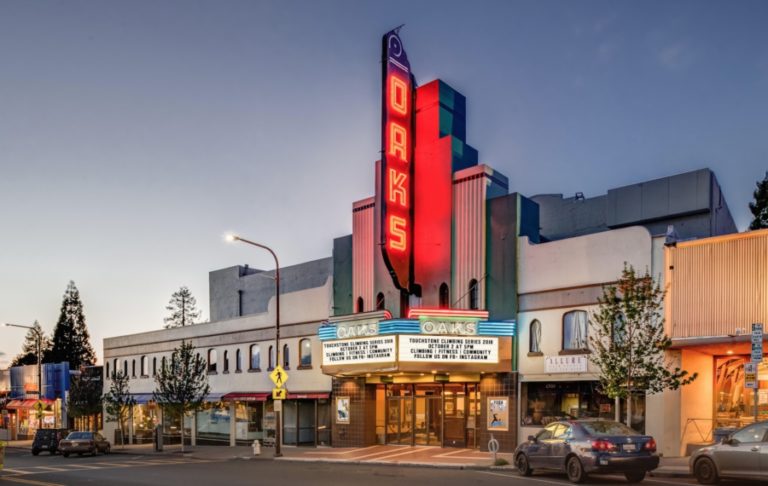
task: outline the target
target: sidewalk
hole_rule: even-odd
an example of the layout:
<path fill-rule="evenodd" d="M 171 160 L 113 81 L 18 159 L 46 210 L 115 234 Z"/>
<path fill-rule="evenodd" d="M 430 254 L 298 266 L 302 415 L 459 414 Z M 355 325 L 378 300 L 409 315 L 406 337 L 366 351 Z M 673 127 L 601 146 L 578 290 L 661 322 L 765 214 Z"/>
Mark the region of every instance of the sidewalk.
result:
<path fill-rule="evenodd" d="M 186 446 L 183 458 L 219 461 L 238 460 L 276 460 L 290 462 L 318 462 L 332 463 L 430 467 L 464 469 L 484 469 L 495 468 L 509 470 L 514 470 L 512 453 L 498 453 L 496 458 L 506 460 L 509 464 L 501 466 L 493 466 L 493 454 L 473 449 L 460 449 L 419 446 L 403 446 L 381 445 L 358 448 L 298 447 L 282 446 L 282 457 L 274 458 L 274 447 L 262 447 L 260 456 L 254 456 L 251 446 L 238 446 L 234 447 L 198 445 L 199 446 Z M 113 445 L 111 452 L 115 454 L 123 454 L 156 456 L 165 455 L 182 456 L 180 445 L 165 445 L 163 452 L 155 452 L 152 444 L 135 444 L 123 446 Z M 650 476 L 661 477 L 690 477 L 687 457 L 668 458 L 662 457 L 660 467 L 652 472 Z M 31 441 L 12 441 L 9 447 L 31 449 Z"/>

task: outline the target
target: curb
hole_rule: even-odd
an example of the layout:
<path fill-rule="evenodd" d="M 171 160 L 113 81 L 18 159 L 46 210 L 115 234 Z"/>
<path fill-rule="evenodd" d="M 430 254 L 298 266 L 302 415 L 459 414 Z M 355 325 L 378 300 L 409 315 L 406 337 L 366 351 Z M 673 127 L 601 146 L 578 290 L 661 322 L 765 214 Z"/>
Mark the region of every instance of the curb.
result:
<path fill-rule="evenodd" d="M 327 458 L 308 458 L 286 457 L 272 458 L 277 461 L 295 462 L 318 463 L 346 464 L 355 465 L 372 465 L 379 466 L 410 467 L 444 469 L 471 470 L 485 470 L 489 469 L 502 470 L 511 470 L 503 466 L 498 466 L 470 464 L 462 464 L 415 462 L 398 462 L 367 460 L 351 460 Z"/>

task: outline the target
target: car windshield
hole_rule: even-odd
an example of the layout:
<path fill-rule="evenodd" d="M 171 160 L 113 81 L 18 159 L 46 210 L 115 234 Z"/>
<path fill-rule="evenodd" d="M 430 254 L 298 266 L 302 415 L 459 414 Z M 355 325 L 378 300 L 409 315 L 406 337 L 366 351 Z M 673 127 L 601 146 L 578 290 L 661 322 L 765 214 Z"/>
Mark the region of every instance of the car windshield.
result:
<path fill-rule="evenodd" d="M 85 439 L 92 439 L 92 433 L 88 432 L 71 432 L 67 437 L 68 440 Z"/>
<path fill-rule="evenodd" d="M 597 421 L 593 422 L 581 422 L 582 427 L 591 435 L 596 436 L 608 436 L 627 435 L 634 436 L 640 434 L 627 426 L 618 422 L 608 421 Z"/>

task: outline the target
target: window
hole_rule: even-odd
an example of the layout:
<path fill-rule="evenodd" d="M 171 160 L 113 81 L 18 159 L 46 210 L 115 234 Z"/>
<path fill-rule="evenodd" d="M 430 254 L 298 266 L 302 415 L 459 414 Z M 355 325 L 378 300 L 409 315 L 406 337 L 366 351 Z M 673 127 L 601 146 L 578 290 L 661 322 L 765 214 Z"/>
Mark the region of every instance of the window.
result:
<path fill-rule="evenodd" d="M 260 348 L 258 344 L 254 344 L 250 346 L 250 370 L 256 371 L 260 371 Z M 271 352 L 271 346 L 270 348 L 270 354 Z"/>
<path fill-rule="evenodd" d="M 613 420 L 615 412 L 614 400 L 600 393 L 599 382 L 595 381 L 583 381 L 579 382 L 526 382 L 521 384 L 521 426 L 544 426 L 560 420 L 566 420 L 572 418 L 597 418 L 609 420 Z"/>
<path fill-rule="evenodd" d="M 123 361 L 123 373 L 125 377 L 129 376 L 128 371 L 128 361 L 127 359 Z"/>
<path fill-rule="evenodd" d="M 469 281 L 469 308 L 474 310 L 479 309 L 478 304 L 478 282 L 475 278 Z"/>
<path fill-rule="evenodd" d="M 134 378 L 136 377 L 136 359 L 132 360 L 131 372 L 131 376 Z"/>
<path fill-rule="evenodd" d="M 242 371 L 241 364 L 241 351 L 239 348 L 236 350 L 235 361 L 235 372 L 240 372 Z"/>
<path fill-rule="evenodd" d="M 446 283 L 442 283 L 439 288 L 439 308 L 449 308 L 450 301 L 449 292 L 449 288 Z"/>
<path fill-rule="evenodd" d="M 152 374 L 152 376 L 155 376 L 157 373 L 157 358 L 155 357 L 153 357 Z"/>
<path fill-rule="evenodd" d="M 768 424 L 764 423 L 758 423 L 760 424 L 755 424 L 739 431 L 735 433 L 731 436 L 732 439 L 736 439 L 739 443 L 750 443 L 765 442 L 766 434 L 768 430 Z"/>
<path fill-rule="evenodd" d="M 358 297 L 357 302 L 356 308 L 356 312 L 360 313 L 363 312 L 364 306 L 364 302 L 362 297 Z"/>
<path fill-rule="evenodd" d="M 105 376 L 107 380 L 110 376 L 110 366 L 109 362 L 106 362 L 105 372 Z"/>
<path fill-rule="evenodd" d="M 161 369 L 164 370 L 166 369 L 166 357 L 163 357 L 161 361 Z"/>
<path fill-rule="evenodd" d="M 141 375 L 142 377 L 147 376 L 148 368 L 148 359 L 146 356 L 142 356 L 141 359 L 140 363 L 141 371 Z"/>
<path fill-rule="evenodd" d="M 116 359 L 113 360 L 112 373 L 113 378 L 115 374 L 118 373 L 119 369 L 118 368 L 118 360 Z"/>
<path fill-rule="evenodd" d="M 268 370 L 271 370 L 270 371 L 274 369 L 275 360 L 274 351 L 274 346 L 270 345 L 268 349 Z"/>
<path fill-rule="evenodd" d="M 563 317 L 563 341 L 562 346 L 563 350 L 576 350 L 583 351 L 588 349 L 587 342 L 587 312 L 579 310 L 566 313 Z"/>
<path fill-rule="evenodd" d="M 228 351 L 226 350 L 224 351 L 223 362 L 223 372 L 225 373 L 229 373 L 229 362 Z"/>
<path fill-rule="evenodd" d="M 285 369 L 289 369 L 290 358 L 289 355 L 289 348 L 288 344 L 284 344 L 286 345 L 283 345 L 283 353 L 282 357 L 283 367 Z"/>
<path fill-rule="evenodd" d="M 530 331 L 529 342 L 529 353 L 541 353 L 540 345 L 541 333 L 541 323 L 537 320 L 533 320 L 531 323 L 529 333 Z"/>
<path fill-rule="evenodd" d="M 621 345 L 625 339 L 626 329 L 625 322 L 623 314 L 618 314 L 613 324 L 612 331 L 612 340 L 613 344 L 617 345 Z"/>
<path fill-rule="evenodd" d="M 216 373 L 217 371 L 217 353 L 215 349 L 209 349 L 208 352 L 208 372 L 211 373 Z"/>
<path fill-rule="evenodd" d="M 310 339 L 305 338 L 300 340 L 299 346 L 300 350 L 300 367 L 310 368 L 312 364 L 311 349 L 311 343 Z"/>
<path fill-rule="evenodd" d="M 377 296 L 376 301 L 376 310 L 384 310 L 385 308 L 385 299 L 384 294 L 380 292 Z"/>

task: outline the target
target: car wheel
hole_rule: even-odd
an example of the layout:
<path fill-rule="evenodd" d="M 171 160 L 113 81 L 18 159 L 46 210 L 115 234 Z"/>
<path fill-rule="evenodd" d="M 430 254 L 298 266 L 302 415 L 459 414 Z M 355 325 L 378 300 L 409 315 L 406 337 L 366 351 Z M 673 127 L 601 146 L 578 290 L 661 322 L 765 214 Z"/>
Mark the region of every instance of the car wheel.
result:
<path fill-rule="evenodd" d="M 35 456 L 39 455 L 40 451 L 39 449 L 32 449 L 32 451 L 31 451 L 33 456 Z"/>
<path fill-rule="evenodd" d="M 568 478 L 571 482 L 576 483 L 582 483 L 587 479 L 587 475 L 580 460 L 575 456 L 571 456 L 568 460 L 566 464 L 566 470 Z"/>
<path fill-rule="evenodd" d="M 634 471 L 632 472 L 626 472 L 625 474 L 626 480 L 630 483 L 638 483 L 644 480 L 646 473 L 645 471 Z"/>
<path fill-rule="evenodd" d="M 68 458 L 70 454 L 69 452 L 62 452 L 62 456 L 65 458 Z"/>
<path fill-rule="evenodd" d="M 533 469 L 531 468 L 527 457 L 524 453 L 520 453 L 516 458 L 515 462 L 515 466 L 516 466 L 519 473 L 523 476 L 529 476 L 533 473 Z"/>
<path fill-rule="evenodd" d="M 694 468 L 694 475 L 699 483 L 704 484 L 717 484 L 719 480 L 715 464 L 711 459 L 705 457 L 696 461 Z"/>

